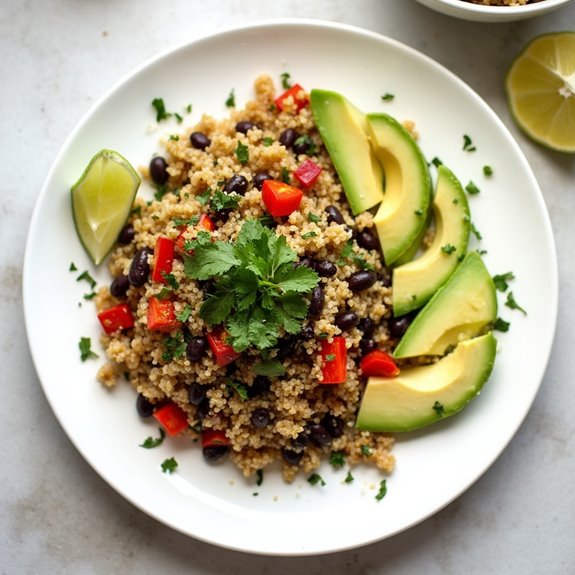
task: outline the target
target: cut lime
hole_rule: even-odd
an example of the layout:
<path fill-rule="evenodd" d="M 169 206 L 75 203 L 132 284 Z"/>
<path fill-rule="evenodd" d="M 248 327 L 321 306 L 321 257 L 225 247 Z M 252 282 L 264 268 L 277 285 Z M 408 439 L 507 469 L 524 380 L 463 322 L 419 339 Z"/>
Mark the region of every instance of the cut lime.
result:
<path fill-rule="evenodd" d="M 78 235 L 85 249 L 96 265 L 101 263 L 113 247 L 130 213 L 141 178 L 127 160 L 115 151 L 103 149 L 94 156 L 77 182 L 71 187 L 73 217 Z"/>
<path fill-rule="evenodd" d="M 513 62 L 506 79 L 506 87 L 512 113 L 520 127 L 533 139 L 558 151 L 575 153 L 575 32 L 561 32 L 548 34 L 535 38 Z"/>

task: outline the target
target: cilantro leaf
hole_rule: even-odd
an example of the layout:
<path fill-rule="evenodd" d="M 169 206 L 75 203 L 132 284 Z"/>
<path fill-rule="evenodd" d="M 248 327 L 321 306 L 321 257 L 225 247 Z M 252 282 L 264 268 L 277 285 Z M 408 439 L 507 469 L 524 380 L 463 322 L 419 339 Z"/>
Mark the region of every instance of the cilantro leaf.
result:
<path fill-rule="evenodd" d="M 507 273 L 494 275 L 492 279 L 497 290 L 503 292 L 507 291 L 508 287 L 509 287 L 507 282 L 515 279 L 514 272 L 505 272 Z"/>
<path fill-rule="evenodd" d="M 380 482 L 380 487 L 378 492 L 375 498 L 377 501 L 381 501 L 385 496 L 387 492 L 387 488 L 386 481 L 385 479 Z"/>
<path fill-rule="evenodd" d="M 209 203 L 211 209 L 216 212 L 223 210 L 233 209 L 237 209 L 241 197 L 239 194 L 233 193 L 229 194 L 221 190 L 216 190 L 211 197 Z"/>
<path fill-rule="evenodd" d="M 90 358 L 96 358 L 100 357 L 91 349 L 91 338 L 87 337 L 81 337 L 78 345 L 79 345 L 81 361 L 83 362 Z"/>
<path fill-rule="evenodd" d="M 201 280 L 205 280 L 215 275 L 220 275 L 228 271 L 234 266 L 239 264 L 240 262 L 234 253 L 233 245 L 220 241 L 206 245 L 196 246 L 194 255 L 184 258 L 184 271 L 190 278 Z"/>
<path fill-rule="evenodd" d="M 151 449 L 161 445 L 165 437 L 165 433 L 163 429 L 159 428 L 160 437 L 155 438 L 153 437 L 147 437 L 144 441 L 140 446 L 146 449 Z"/>
<path fill-rule="evenodd" d="M 527 315 L 527 314 L 526 310 L 519 305 L 516 301 L 514 296 L 512 292 L 509 292 L 506 301 L 505 300 L 505 305 L 511 309 L 515 309 L 519 311 L 525 315 Z"/>
<path fill-rule="evenodd" d="M 178 464 L 174 457 L 173 457 L 166 459 L 162 462 L 161 467 L 163 473 L 165 473 L 170 474 L 174 472 L 178 466 Z"/>
<path fill-rule="evenodd" d="M 260 375 L 268 377 L 279 377 L 285 375 L 285 368 L 281 362 L 277 359 L 271 359 L 258 364 L 254 368 L 254 372 L 256 375 Z"/>
<path fill-rule="evenodd" d="M 285 270 L 282 270 L 282 276 L 287 279 L 280 279 L 277 285 L 284 292 L 292 291 L 298 293 L 304 293 L 310 291 L 318 282 L 318 274 L 306 266 L 300 265 L 290 271 L 288 276 Z"/>

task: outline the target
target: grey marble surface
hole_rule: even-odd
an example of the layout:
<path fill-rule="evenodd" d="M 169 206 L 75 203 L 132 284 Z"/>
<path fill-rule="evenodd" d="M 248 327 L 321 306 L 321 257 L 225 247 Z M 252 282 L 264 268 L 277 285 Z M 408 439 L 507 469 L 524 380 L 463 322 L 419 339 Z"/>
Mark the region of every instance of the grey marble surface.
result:
<path fill-rule="evenodd" d="M 0 570 L 2 574 L 204 573 L 209 574 L 299 573 L 416 574 L 575 574 L 575 417 L 575 271 L 573 258 L 575 207 L 575 158 L 550 152 L 527 140 L 510 119 L 503 90 L 503 77 L 512 58 L 530 38 L 544 32 L 575 28 L 575 4 L 538 19 L 502 25 L 468 23 L 437 14 L 409 0 L 167 0 L 2 0 L 0 7 L 0 109 L 4 120 L 0 132 L 0 338 L 2 403 L 0 465 Z M 526 420 L 507 449 L 487 473 L 462 496 L 434 516 L 411 529 L 382 542 L 351 551 L 319 557 L 295 558 L 266 558 L 219 549 L 176 533 L 133 507 L 108 486 L 82 459 L 58 424 L 45 399 L 32 364 L 24 328 L 21 291 L 21 268 L 29 222 L 40 187 L 63 141 L 88 108 L 108 88 L 141 61 L 161 50 L 212 31 L 255 20 L 288 17 L 318 18 L 356 25 L 395 38 L 431 56 L 461 77 L 491 105 L 515 135 L 541 185 L 554 228 L 560 266 L 560 312 L 553 351 L 542 387 Z M 342 516 L 342 529 L 350 525 Z"/>

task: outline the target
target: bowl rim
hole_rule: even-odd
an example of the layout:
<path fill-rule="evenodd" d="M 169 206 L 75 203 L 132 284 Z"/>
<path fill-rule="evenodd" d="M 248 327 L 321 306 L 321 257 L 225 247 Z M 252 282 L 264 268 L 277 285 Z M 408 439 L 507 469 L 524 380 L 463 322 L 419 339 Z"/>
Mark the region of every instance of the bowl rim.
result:
<path fill-rule="evenodd" d="M 425 0 L 426 2 L 440 4 L 458 10 L 480 14 L 506 15 L 511 14 L 526 14 L 541 11 L 547 11 L 573 1 L 571 0 L 540 0 L 534 3 L 516 6 L 489 6 L 466 1 L 467 0 Z"/>

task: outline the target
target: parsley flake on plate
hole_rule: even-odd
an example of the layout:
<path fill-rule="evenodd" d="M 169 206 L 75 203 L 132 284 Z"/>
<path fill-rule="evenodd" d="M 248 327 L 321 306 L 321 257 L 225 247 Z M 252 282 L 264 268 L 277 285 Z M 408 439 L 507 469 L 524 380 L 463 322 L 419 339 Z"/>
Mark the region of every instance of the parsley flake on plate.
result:
<path fill-rule="evenodd" d="M 151 449 L 157 447 L 163 443 L 165 437 L 165 433 L 163 429 L 159 428 L 160 437 L 147 437 L 141 445 L 140 443 L 140 447 L 147 449 Z"/>
<path fill-rule="evenodd" d="M 161 467 L 163 473 L 167 473 L 170 474 L 174 472 L 178 466 L 178 464 L 174 457 L 173 457 L 166 459 L 162 462 Z"/>
<path fill-rule="evenodd" d="M 494 275 L 492 279 L 497 290 L 503 292 L 507 291 L 508 287 L 508 281 L 515 279 L 514 272 L 505 272 L 507 273 Z"/>
<path fill-rule="evenodd" d="M 318 474 L 316 473 L 312 473 L 308 478 L 307 480 L 310 484 L 314 486 L 318 484 L 322 486 L 326 486 L 326 483 L 322 477 Z"/>
<path fill-rule="evenodd" d="M 91 348 L 91 338 L 87 337 L 81 337 L 79 342 L 80 356 L 82 362 L 83 362 L 90 358 L 98 358 L 98 354 L 95 353 Z"/>
<path fill-rule="evenodd" d="M 385 479 L 380 482 L 380 485 L 379 490 L 375 498 L 377 501 L 381 501 L 385 496 L 387 493 L 387 488 L 386 481 Z"/>

